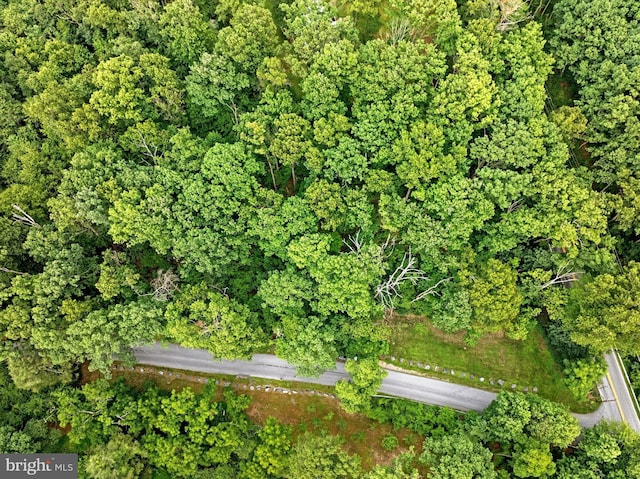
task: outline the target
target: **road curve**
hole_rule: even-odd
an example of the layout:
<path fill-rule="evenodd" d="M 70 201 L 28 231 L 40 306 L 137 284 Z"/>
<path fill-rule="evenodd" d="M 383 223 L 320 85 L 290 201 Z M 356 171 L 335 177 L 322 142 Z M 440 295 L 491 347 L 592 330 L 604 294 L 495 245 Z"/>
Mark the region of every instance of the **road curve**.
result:
<path fill-rule="evenodd" d="M 328 385 L 334 385 L 338 380 L 350 378 L 342 363 L 337 362 L 335 370 L 326 372 L 318 378 L 298 377 L 294 366 L 273 355 L 261 354 L 254 355 L 251 360 L 213 360 L 209 351 L 185 348 L 173 344 L 163 347 L 158 343 L 149 346 L 134 347 L 133 351 L 138 363 L 142 364 L 216 374 L 242 375 L 277 380 L 292 381 Z M 487 407 L 497 394 L 474 388 L 396 371 L 388 370 L 388 375 L 383 379 L 379 394 L 401 397 L 424 403 L 451 407 L 457 410 L 465 411 L 472 410 L 481 411 Z M 589 414 L 574 414 L 583 427 L 590 427 L 603 419 L 620 421 L 622 419 L 616 398 L 620 398 L 623 390 L 628 394 L 627 388 L 616 385 L 612 388 L 606 376 L 599 387 L 604 402 L 596 412 Z M 611 365 L 611 376 L 616 378 L 620 370 Z M 640 432 L 640 426 L 629 422 L 630 426 Z M 635 417 L 637 422 L 637 415 L 627 415 L 625 410 L 625 420 Z"/>

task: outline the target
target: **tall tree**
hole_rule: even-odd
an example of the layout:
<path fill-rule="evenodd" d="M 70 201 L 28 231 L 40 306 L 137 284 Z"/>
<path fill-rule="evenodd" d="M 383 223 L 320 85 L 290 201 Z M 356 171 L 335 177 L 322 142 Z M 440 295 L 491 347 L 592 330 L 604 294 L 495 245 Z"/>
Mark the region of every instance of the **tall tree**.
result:
<path fill-rule="evenodd" d="M 640 323 L 640 307 L 638 303 L 640 288 L 640 263 L 631 262 L 622 273 L 615 275 L 607 274 L 599 275 L 593 278 L 584 278 L 576 287 L 571 290 L 563 318 L 563 324 L 570 333 L 572 340 L 581 345 L 590 347 L 595 351 L 604 352 L 613 347 L 635 354 L 640 350 L 640 337 L 638 337 L 638 327 Z"/>

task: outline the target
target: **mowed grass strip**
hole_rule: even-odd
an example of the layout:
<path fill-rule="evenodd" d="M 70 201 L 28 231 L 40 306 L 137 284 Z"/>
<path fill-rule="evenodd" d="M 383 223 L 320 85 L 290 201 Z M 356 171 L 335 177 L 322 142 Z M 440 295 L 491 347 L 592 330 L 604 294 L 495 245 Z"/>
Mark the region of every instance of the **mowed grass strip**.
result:
<path fill-rule="evenodd" d="M 493 334 L 482 337 L 476 346 L 468 346 L 464 341 L 464 332 L 453 334 L 447 334 L 432 325 L 426 318 L 415 316 L 395 316 L 391 322 L 390 355 L 405 359 L 403 366 L 410 370 L 406 362 L 410 360 L 432 366 L 432 371 L 420 371 L 439 377 L 443 375 L 433 374 L 433 366 L 456 370 L 456 376 L 446 376 L 450 382 L 459 382 L 490 390 L 510 389 L 511 384 L 516 384 L 521 391 L 523 387 L 537 387 L 539 396 L 567 405 L 573 412 L 591 412 L 599 406 L 596 402 L 582 403 L 576 402 L 564 384 L 562 371 L 549 350 L 539 328 L 534 329 L 524 341 L 511 340 L 500 334 Z M 458 374 L 462 372 L 485 378 L 483 384 L 477 380 L 461 380 Z M 490 379 L 506 381 L 504 387 L 500 389 L 497 384 L 493 387 L 488 383 Z"/>

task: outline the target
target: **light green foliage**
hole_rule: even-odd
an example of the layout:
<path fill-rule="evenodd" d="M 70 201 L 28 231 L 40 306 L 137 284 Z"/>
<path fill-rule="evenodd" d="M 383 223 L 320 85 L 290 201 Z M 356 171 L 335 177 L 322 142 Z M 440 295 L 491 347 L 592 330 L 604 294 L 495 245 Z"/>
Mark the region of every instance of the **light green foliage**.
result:
<path fill-rule="evenodd" d="M 353 135 L 362 143 L 362 149 L 369 156 L 377 155 L 374 161 L 380 165 L 391 161 L 390 145 L 400 137 L 400 133 L 419 117 L 419 112 L 430 102 L 434 95 L 433 81 L 441 77 L 445 71 L 443 55 L 432 46 L 419 42 L 403 41 L 394 46 L 378 40 L 372 40 L 361 47 L 359 54 L 360 58 L 355 78 L 348 88 L 353 99 L 352 114 L 357 123 L 352 126 Z"/>
<path fill-rule="evenodd" d="M 536 22 L 531 22 L 506 34 L 500 47 L 504 64 L 498 83 L 500 90 L 501 110 L 507 117 L 524 120 L 538 116 L 543 111 L 546 95 L 544 84 L 551 71 L 552 57 L 543 51 L 544 43 L 541 25 Z"/>
<path fill-rule="evenodd" d="M 288 255 L 298 268 L 308 271 L 309 276 L 316 282 L 315 297 L 311 308 L 324 317 L 333 314 L 345 314 L 354 319 L 365 318 L 370 318 L 380 311 L 371 294 L 373 287 L 379 282 L 383 272 L 375 245 L 369 245 L 361 251 L 348 254 L 329 254 L 329 236 L 317 234 L 304 236 L 291 242 L 288 248 Z"/>
<path fill-rule="evenodd" d="M 386 372 L 381 369 L 376 358 L 358 358 L 360 359 L 348 360 L 345 365 L 345 369 L 351 376 L 350 381 L 341 380 L 336 385 L 336 394 L 340 398 L 342 407 L 349 413 L 358 412 L 362 410 L 366 410 L 369 406 L 371 396 L 377 392 L 381 385 L 382 379 L 386 376 Z"/>
<path fill-rule="evenodd" d="M 472 328 L 479 333 L 502 331 L 506 331 L 508 335 L 517 340 L 526 336 L 526 324 L 522 324 L 519 315 L 522 296 L 517 287 L 516 283 L 517 273 L 507 265 L 495 259 L 491 259 L 485 264 L 480 266 L 477 273 L 464 272 L 463 283 L 467 285 L 469 293 L 469 303 L 473 311 L 472 320 Z"/>
<path fill-rule="evenodd" d="M 411 0 L 404 2 L 392 2 L 393 5 L 401 9 L 402 13 L 408 18 L 412 27 L 419 32 L 421 36 L 426 36 L 434 40 L 434 42 L 446 52 L 450 53 L 456 42 L 458 36 L 462 34 L 462 26 L 455 1 L 451 0 Z"/>
<path fill-rule="evenodd" d="M 399 442 L 398 441 L 397 437 L 396 437 L 392 435 L 386 435 L 382 440 L 382 445 L 385 450 L 391 451 L 398 447 Z"/>
<path fill-rule="evenodd" d="M 550 118 L 559 128 L 563 136 L 567 142 L 577 139 L 582 139 L 587 128 L 587 120 L 579 107 L 562 106 L 551 113 Z"/>
<path fill-rule="evenodd" d="M 385 351 L 390 309 L 424 315 L 448 332 L 466 329 L 468 343 L 485 332 L 523 339 L 543 305 L 564 331 L 552 336 L 558 345 L 572 340 L 601 352 L 615 345 L 628 352 L 638 351 L 637 297 L 640 168 L 638 162 L 638 6 L 623 0 L 557 0 L 546 34 L 521 0 L 294 1 L 286 2 L 179 0 L 0 0 L 0 267 L 0 355 L 18 386 L 34 390 L 69 381 L 80 362 L 107 373 L 114 353 L 127 360 L 132 345 L 161 338 L 208 349 L 217 357 L 240 358 L 270 347 L 310 376 L 334 366 L 336 356 L 360 357 L 353 381 L 337 387 L 351 409 L 364 408 L 380 377 L 373 358 Z M 69 390 L 60 396 L 61 417 L 72 426 L 73 443 L 91 445 L 94 458 L 83 461 L 95 475 L 117 469 L 100 466 L 110 461 L 124 464 L 122 475 L 135 474 L 136 441 L 149 453 L 145 459 L 159 475 L 194 477 L 298 477 L 286 467 L 290 451 L 275 444 L 273 458 L 256 445 L 269 440 L 249 428 L 234 430 L 219 414 L 200 411 L 208 424 L 177 419 L 202 405 L 186 393 L 166 402 L 161 393 L 140 399 L 141 411 L 124 408 L 104 384 L 84 392 Z M 558 411 L 530 400 L 513 399 L 513 416 L 476 423 L 476 430 L 511 429 L 501 454 L 504 474 L 542 476 L 551 472 L 546 445 L 555 456 L 576 432 L 575 424 Z M 567 383 L 582 396 L 599 370 L 583 361 L 591 354 L 568 345 Z M 404 419 L 395 421 L 438 437 L 454 431 L 454 413 L 424 413 L 424 425 Z M 584 271 L 583 281 L 562 292 L 554 280 Z M 566 106 L 554 112 L 545 87 L 564 92 Z M 161 430 L 146 430 L 142 417 L 161 417 Z M 371 473 L 415 476 L 407 466 Z M 28 449 L 23 431 L 2 436 Z M 125 430 L 135 436 L 132 443 L 109 442 Z M 386 288 L 395 301 L 388 301 L 385 319 L 380 290 Z M 413 262 L 407 277 L 396 277 L 409 256 Z M 567 477 L 582 462 L 556 468 Z M 551 75 L 554 56 L 566 75 Z M 365 476 L 346 466 L 344 475 Z M 137 404 L 129 391 L 116 391 Z M 273 432 L 283 445 L 285 431 Z M 351 462 L 335 452 L 338 463 Z"/>
<path fill-rule="evenodd" d="M 140 121 L 146 118 L 179 121 L 182 111 L 182 94 L 175 73 L 170 69 L 166 58 L 156 53 L 141 54 L 138 60 L 124 54 L 107 60 L 98 65 L 93 76 L 93 82 L 98 89 L 91 96 L 90 103 L 109 123 L 120 125 Z M 145 90 L 142 85 L 150 85 Z"/>
<path fill-rule="evenodd" d="M 146 453 L 139 443 L 129 436 L 122 434 L 117 434 L 112 437 L 107 444 L 97 448 L 91 453 L 88 456 L 84 467 L 87 474 L 94 479 L 138 479 L 145 468 L 144 460 Z"/>
<path fill-rule="evenodd" d="M 190 104 L 194 115 L 211 119 L 223 114 L 232 115 L 233 122 L 237 122 L 242 100 L 240 96 L 245 93 L 251 84 L 250 77 L 238 69 L 233 63 L 219 54 L 210 54 L 205 52 L 198 63 L 194 63 L 191 67 L 189 75 L 186 79 L 186 90 L 188 94 L 187 100 Z"/>
<path fill-rule="evenodd" d="M 216 50 L 220 52 L 240 66 L 244 71 L 254 71 L 264 58 L 272 56 L 279 41 L 277 29 L 269 10 L 261 6 L 245 3 L 240 6 L 233 14 L 229 26 L 220 30 L 217 37 Z"/>
<path fill-rule="evenodd" d="M 258 244 L 267 256 L 275 255 L 282 259 L 286 259 L 286 248 L 290 240 L 299 235 L 313 232 L 317 221 L 310 204 L 303 198 L 296 196 L 290 197 L 286 199 L 275 193 L 265 192 L 262 206 L 249 221 L 251 232 L 258 237 Z"/>
<path fill-rule="evenodd" d="M 263 307 L 266 313 L 281 317 L 304 317 L 308 310 L 308 303 L 313 297 L 313 283 L 310 279 L 303 276 L 292 270 L 286 270 L 273 272 L 268 279 L 264 280 L 260 285 L 258 293 L 263 302 Z"/>
<path fill-rule="evenodd" d="M 226 390 L 224 394 L 224 402 L 216 402 L 216 387 L 206 387 L 201 394 L 196 395 L 188 388 L 169 394 L 160 391 L 154 386 L 149 386 L 140 394 L 120 380 L 112 384 L 104 380 L 98 380 L 79 389 L 69 389 L 56 392 L 58 419 L 62 425 L 71 424 L 72 430 L 69 437 L 73 443 L 90 445 L 85 467 L 87 473 L 102 477 L 139 477 L 146 463 L 164 469 L 176 478 L 192 478 L 201 468 L 214 468 L 219 465 L 233 464 L 236 471 L 238 461 L 247 459 L 256 443 L 252 438 L 255 431 L 244 412 L 250 403 L 247 397 L 239 397 Z M 271 432 L 264 432 L 263 436 L 276 434 L 280 426 L 271 424 Z"/>
<path fill-rule="evenodd" d="M 130 300 L 134 293 L 141 290 L 140 275 L 133 266 L 128 261 L 125 254 L 111 250 L 107 250 L 103 254 L 104 259 L 100 266 L 100 275 L 95 287 L 100 291 L 102 299 L 109 300 L 120 295 Z"/>
<path fill-rule="evenodd" d="M 637 221 L 630 221 L 625 211 L 636 210 L 635 188 L 629 188 L 638 178 L 638 114 L 640 103 L 638 92 L 633 86 L 637 83 L 640 72 L 636 59 L 639 47 L 640 30 L 637 23 L 638 13 L 637 5 L 619 0 L 605 1 L 564 0 L 557 3 L 554 9 L 555 22 L 550 44 L 561 68 L 567 68 L 574 76 L 579 92 L 576 103 L 588 121 L 588 126 L 584 137 L 589 143 L 588 149 L 593 158 L 593 171 L 597 182 L 615 192 L 619 214 L 616 219 L 623 234 L 637 230 Z"/>
<path fill-rule="evenodd" d="M 479 442 L 464 434 L 445 436 L 441 438 L 427 438 L 424 443 L 424 451 L 420 457 L 420 461 L 429 466 L 431 477 L 435 479 L 493 479 L 498 477 L 491 462 L 491 452 L 482 446 Z"/>
<path fill-rule="evenodd" d="M 520 394 L 501 393 L 498 396 L 483 413 L 483 418 L 486 418 L 486 434 L 480 437 L 488 441 L 493 440 L 507 443 L 523 436 L 525 428 L 531 421 L 531 413 L 529 403 L 524 395 Z"/>
<path fill-rule="evenodd" d="M 588 478 L 607 477 L 636 479 L 640 477 L 640 472 L 638 460 L 638 449 L 640 445 L 640 437 L 624 423 L 614 423 L 602 422 L 592 428 L 586 430 L 578 448 L 575 454 L 562 458 L 558 463 L 557 477 L 564 479 L 577 476 Z"/>
<path fill-rule="evenodd" d="M 292 450 L 291 427 L 280 424 L 273 418 L 268 418 L 263 427 L 258 433 L 260 443 L 255 447 L 253 458 L 253 463 L 258 464 L 264 477 L 265 474 L 276 477 L 285 476 Z"/>
<path fill-rule="evenodd" d="M 298 77 L 304 76 L 308 67 L 312 62 L 316 54 L 322 51 L 327 44 L 338 42 L 342 37 L 353 41 L 358 35 L 352 22 L 346 18 L 339 18 L 334 22 L 333 18 L 337 17 L 335 10 L 328 2 L 311 0 L 296 0 L 290 4 L 284 4 L 280 7 L 285 14 L 283 32 L 291 46 L 291 53 L 285 59 L 290 66 L 293 74 Z"/>
<path fill-rule="evenodd" d="M 570 332 L 572 340 L 581 345 L 586 346 L 598 352 L 604 352 L 613 347 L 632 353 L 638 353 L 638 339 L 640 320 L 640 314 L 637 309 L 637 297 L 640 290 L 640 263 L 631 262 L 623 272 L 617 275 L 605 274 L 583 280 L 570 293 L 570 303 L 566 306 L 563 318 L 564 327 Z"/>
<path fill-rule="evenodd" d="M 73 377 L 71 369 L 68 365 L 57 365 L 51 364 L 49 360 L 43 357 L 36 351 L 20 351 L 7 354 L 6 358 L 9 375 L 16 387 L 35 392 L 60 383 L 70 383 Z"/>
<path fill-rule="evenodd" d="M 495 109 L 498 104 L 497 95 L 498 91 L 490 73 L 490 64 L 483 56 L 479 47 L 477 38 L 468 33 L 458 42 L 456 54 L 456 67 L 454 71 L 448 74 L 439 86 L 434 100 L 436 113 L 440 116 L 448 127 L 448 136 L 456 143 L 465 143 L 469 141 L 474 130 L 491 124 L 494 119 Z"/>
<path fill-rule="evenodd" d="M 396 170 L 398 176 L 408 189 L 418 189 L 434 179 L 440 179 L 456 172 L 456 158 L 449 154 L 444 154 L 445 144 L 445 137 L 442 129 L 432 123 L 419 122 L 414 124 L 409 132 L 403 131 L 399 140 L 394 144 L 393 152 L 397 159 L 398 163 Z"/>
<path fill-rule="evenodd" d="M 257 205 L 257 198 L 261 188 L 254 176 L 262 170 L 256 159 L 246 151 L 242 144 L 216 144 L 198 162 L 198 172 L 191 177 L 182 177 L 180 171 L 164 170 L 159 182 L 152 184 L 143 190 L 133 189 L 123 192 L 109 212 L 111 222 L 110 233 L 115 240 L 125 242 L 132 246 L 149 242 L 158 253 L 165 254 L 171 250 L 176 257 L 184 258 L 185 263 L 199 272 L 222 276 L 230 276 L 229 267 L 233 264 L 236 268 L 248 262 L 250 246 L 246 238 L 249 211 Z M 179 201 L 173 202 L 172 194 L 178 195 Z"/>
<path fill-rule="evenodd" d="M 161 330 L 163 308 L 158 302 L 148 298 L 145 298 L 125 304 L 118 304 L 107 310 L 98 310 L 92 311 L 73 323 L 67 330 L 69 343 L 68 350 L 78 358 L 85 358 L 91 361 L 90 370 L 99 370 L 104 374 L 109 374 L 109 369 L 114 359 L 114 355 L 122 355 L 127 352 L 128 346 L 138 344 L 152 342 Z"/>
<path fill-rule="evenodd" d="M 547 445 L 533 441 L 529 441 L 524 444 L 516 447 L 513 464 L 513 472 L 516 477 L 523 478 L 527 478 L 531 477 L 538 478 L 545 478 L 551 476 L 555 471 L 555 463 Z"/>
<path fill-rule="evenodd" d="M 419 472 L 413 465 L 415 458 L 415 453 L 413 453 L 413 446 L 411 446 L 408 452 L 398 455 L 393 461 L 392 465 L 388 467 L 377 466 L 365 475 L 363 477 L 367 479 L 417 479 L 421 476 Z"/>
<path fill-rule="evenodd" d="M 482 419 L 478 423 L 480 436 L 487 442 L 493 441 L 506 443 L 513 442 L 521 442 L 530 439 L 546 444 L 563 448 L 569 445 L 580 433 L 580 428 L 576 419 L 571 416 L 563 407 L 534 395 L 525 395 L 518 393 L 500 393 L 497 398 L 482 414 Z"/>
<path fill-rule="evenodd" d="M 329 435 L 313 436 L 307 433 L 299 437 L 295 451 L 291 458 L 290 467 L 290 476 L 302 479 L 314 479 L 320 477 L 324 479 L 355 479 L 361 477 L 362 472 L 359 463 L 359 457 L 349 455 L 341 449 L 339 437 Z"/>
<path fill-rule="evenodd" d="M 598 383 L 607 372 L 607 367 L 605 362 L 600 358 L 588 358 L 571 361 L 567 359 L 564 360 L 564 368 L 563 372 L 565 376 L 564 382 L 577 400 L 585 400 L 590 393 L 595 389 Z"/>
<path fill-rule="evenodd" d="M 514 477 L 552 477 L 556 468 L 553 453 L 568 446 L 580 435 L 581 431 L 578 421 L 559 405 L 531 394 L 510 393 L 502 392 L 479 417 L 468 424 L 467 429 L 471 436 L 480 440 L 497 455 L 509 458 L 507 464 Z"/>
<path fill-rule="evenodd" d="M 556 403 L 543 399 L 536 395 L 530 395 L 526 397 L 529 402 L 531 414 L 531 420 L 526 429 L 527 435 L 539 442 L 562 448 L 568 446 L 580 435 L 581 431 L 578 421 L 567 412 L 566 408 Z"/>
<path fill-rule="evenodd" d="M 302 376 L 313 377 L 318 377 L 326 370 L 335 368 L 335 360 L 337 353 L 335 346 L 335 336 L 334 331 L 324 325 L 319 317 L 311 316 L 304 318 L 285 316 L 282 320 L 282 326 L 277 332 L 282 336 L 278 338 L 276 345 L 276 353 L 296 366 L 297 373 Z"/>

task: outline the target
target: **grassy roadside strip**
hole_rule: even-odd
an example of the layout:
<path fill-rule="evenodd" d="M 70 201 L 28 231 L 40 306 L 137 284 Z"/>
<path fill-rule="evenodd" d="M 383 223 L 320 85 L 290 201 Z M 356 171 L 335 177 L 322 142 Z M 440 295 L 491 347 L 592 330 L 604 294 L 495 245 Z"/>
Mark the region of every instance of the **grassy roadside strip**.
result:
<path fill-rule="evenodd" d="M 404 369 L 417 372 L 426 376 L 497 392 L 501 390 L 512 390 L 511 385 L 516 383 L 516 390 L 521 391 L 526 387 L 530 392 L 534 392 L 534 387 L 538 389 L 537 393 L 544 398 L 567 405 L 572 412 L 585 413 L 596 411 L 600 404 L 598 400 L 578 403 L 564 384 L 562 371 L 549 350 L 540 331 L 535 328 L 524 341 L 515 341 L 495 334 L 482 337 L 476 346 L 468 346 L 464 341 L 464 333 L 447 334 L 431 325 L 426 318 L 415 316 L 397 316 L 392 320 L 391 327 L 390 349 L 386 361 Z M 426 371 L 423 365 L 430 365 L 431 369 Z M 479 381 L 479 377 L 485 377 L 484 383 Z M 498 384 L 498 380 L 505 381 L 502 386 Z M 448 370 L 447 374 L 442 372 L 444 368 Z M 404 359 L 403 363 L 398 362 L 400 358 Z M 456 371 L 453 376 L 451 370 Z M 389 358 L 396 357 L 395 361 Z"/>

